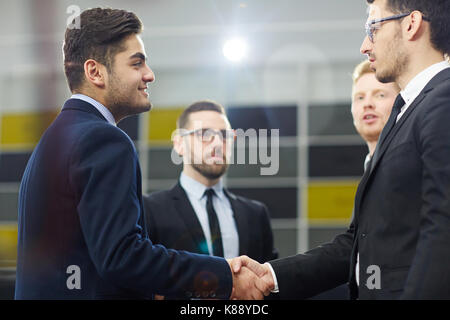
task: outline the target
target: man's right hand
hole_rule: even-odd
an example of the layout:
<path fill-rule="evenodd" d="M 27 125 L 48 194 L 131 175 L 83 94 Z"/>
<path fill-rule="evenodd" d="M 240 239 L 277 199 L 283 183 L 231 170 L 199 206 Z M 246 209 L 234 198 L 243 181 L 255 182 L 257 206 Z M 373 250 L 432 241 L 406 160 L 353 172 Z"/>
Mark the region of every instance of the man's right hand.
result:
<path fill-rule="evenodd" d="M 253 260 L 246 256 L 242 256 L 229 260 L 228 261 L 232 270 L 233 278 L 233 292 L 231 298 L 243 300 L 252 299 L 263 299 L 263 297 L 269 295 L 274 286 L 274 281 L 269 266 L 261 264 L 254 260 Z"/>

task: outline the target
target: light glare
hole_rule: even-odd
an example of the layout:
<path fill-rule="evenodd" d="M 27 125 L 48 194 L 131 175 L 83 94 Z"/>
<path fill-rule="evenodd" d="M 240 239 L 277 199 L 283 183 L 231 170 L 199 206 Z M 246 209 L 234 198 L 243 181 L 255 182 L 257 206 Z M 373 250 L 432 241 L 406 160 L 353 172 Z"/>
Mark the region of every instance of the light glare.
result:
<path fill-rule="evenodd" d="M 241 38 L 233 38 L 227 41 L 226 41 L 223 47 L 223 53 L 225 57 L 229 60 L 234 62 L 238 62 L 245 58 L 247 54 L 247 44 L 245 40 Z"/>

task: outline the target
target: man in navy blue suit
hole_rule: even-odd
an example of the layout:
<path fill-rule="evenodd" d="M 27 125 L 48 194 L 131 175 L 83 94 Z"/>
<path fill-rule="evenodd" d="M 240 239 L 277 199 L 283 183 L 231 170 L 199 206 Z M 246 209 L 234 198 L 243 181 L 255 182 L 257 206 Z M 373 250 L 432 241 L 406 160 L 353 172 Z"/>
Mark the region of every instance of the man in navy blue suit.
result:
<path fill-rule="evenodd" d="M 150 110 L 151 105 L 148 99 L 147 84 L 154 81 L 154 74 L 147 64 L 144 46 L 140 36 L 142 24 L 135 14 L 122 10 L 94 8 L 83 12 L 79 17 L 79 28 L 66 28 L 64 48 L 64 63 L 67 80 L 73 95 L 64 105 L 60 114 L 46 131 L 29 159 L 21 184 L 19 198 L 19 230 L 16 287 L 16 299 L 81 299 L 152 298 L 154 294 L 170 295 L 174 294 L 197 298 L 262 298 L 263 284 L 249 269 L 235 274 L 230 269 L 230 260 L 168 249 L 160 245 L 153 245 L 148 238 L 143 214 L 140 166 L 133 143 L 125 133 L 116 127 L 116 123 L 128 116 Z"/>

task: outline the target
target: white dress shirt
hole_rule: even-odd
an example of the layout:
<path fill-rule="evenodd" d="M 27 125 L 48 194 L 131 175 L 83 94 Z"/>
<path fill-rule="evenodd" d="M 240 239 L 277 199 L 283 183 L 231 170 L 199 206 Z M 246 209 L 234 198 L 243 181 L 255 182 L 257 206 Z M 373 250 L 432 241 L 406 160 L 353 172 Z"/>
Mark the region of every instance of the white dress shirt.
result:
<path fill-rule="evenodd" d="M 111 112 L 102 104 L 96 100 L 90 97 L 83 94 L 73 94 L 70 99 L 77 99 L 82 100 L 94 106 L 106 119 L 109 123 L 115 126 L 116 126 L 116 123 L 114 118 Z"/>
<path fill-rule="evenodd" d="M 408 108 L 432 78 L 445 69 L 450 67 L 449 61 L 443 61 L 432 65 L 421 72 L 414 77 L 400 93 L 406 104 L 401 108 L 401 111 L 397 117 L 396 121 L 398 121 L 406 111 Z"/>
<path fill-rule="evenodd" d="M 224 259 L 233 258 L 239 256 L 239 240 L 233 212 L 229 200 L 223 190 L 222 179 L 217 184 L 211 187 L 217 195 L 213 197 L 213 205 L 217 215 L 220 227 L 224 252 Z M 180 178 L 181 187 L 185 190 L 189 200 L 197 216 L 206 239 L 209 253 L 213 255 L 209 222 L 206 207 L 207 196 L 203 194 L 208 187 L 186 175 L 182 171 Z"/>

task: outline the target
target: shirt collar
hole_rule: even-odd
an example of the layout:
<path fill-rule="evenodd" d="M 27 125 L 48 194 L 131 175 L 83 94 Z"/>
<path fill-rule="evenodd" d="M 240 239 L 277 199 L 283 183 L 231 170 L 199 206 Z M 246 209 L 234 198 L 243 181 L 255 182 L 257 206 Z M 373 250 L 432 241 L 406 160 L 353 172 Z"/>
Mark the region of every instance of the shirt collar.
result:
<path fill-rule="evenodd" d="M 443 61 L 432 65 L 421 72 L 414 77 L 400 93 L 403 98 L 405 102 L 405 105 L 409 105 L 420 93 L 431 79 L 437 74 L 443 70 L 450 67 L 450 65 L 447 61 Z"/>
<path fill-rule="evenodd" d="M 364 161 L 364 171 L 366 171 L 369 163 L 371 159 L 371 156 L 369 152 L 366 156 L 365 160 Z"/>
<path fill-rule="evenodd" d="M 208 187 L 194 179 L 190 177 L 183 172 L 182 172 L 180 176 L 180 183 L 184 190 L 189 194 L 199 200 L 201 200 L 205 192 Z M 220 179 L 218 183 L 211 187 L 215 192 L 217 196 L 222 200 L 225 195 L 223 189 L 222 179 Z"/>
<path fill-rule="evenodd" d="M 114 118 L 111 112 L 102 104 L 96 100 L 90 97 L 83 94 L 74 94 L 70 97 L 73 99 L 77 99 L 82 100 L 94 106 L 105 118 L 109 123 L 115 126 L 116 126 L 116 123 Z"/>

